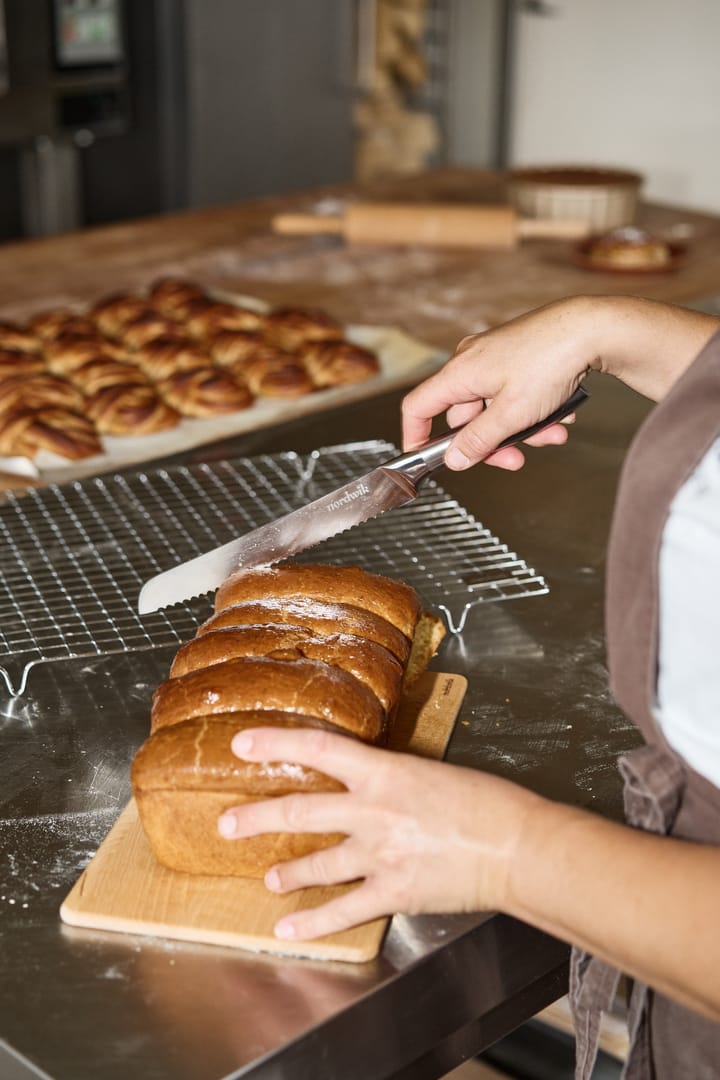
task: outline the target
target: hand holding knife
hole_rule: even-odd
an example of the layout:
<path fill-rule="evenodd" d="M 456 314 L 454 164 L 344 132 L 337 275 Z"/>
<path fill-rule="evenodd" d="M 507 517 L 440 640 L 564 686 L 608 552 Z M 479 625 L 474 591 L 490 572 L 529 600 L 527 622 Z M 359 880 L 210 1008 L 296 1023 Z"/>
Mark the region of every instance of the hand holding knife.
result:
<path fill-rule="evenodd" d="M 157 575 L 143 585 L 138 600 L 139 614 L 145 614 L 214 590 L 233 572 L 281 561 L 385 512 L 407 504 L 417 497 L 420 483 L 444 463 L 444 455 L 457 432 L 450 432 L 431 440 L 420 448 L 400 455 L 314 501 L 223 545 Z M 505 439 L 496 449 L 520 442 L 574 412 L 589 396 L 581 386 L 570 397 L 545 419 Z"/>

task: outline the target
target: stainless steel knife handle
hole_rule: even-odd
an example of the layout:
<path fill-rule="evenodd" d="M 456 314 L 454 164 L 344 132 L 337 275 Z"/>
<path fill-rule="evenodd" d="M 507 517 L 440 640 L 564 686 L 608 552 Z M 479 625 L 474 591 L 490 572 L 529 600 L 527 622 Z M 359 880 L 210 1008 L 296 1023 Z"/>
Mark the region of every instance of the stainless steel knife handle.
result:
<path fill-rule="evenodd" d="M 458 431 L 454 430 L 430 441 L 418 449 L 401 455 L 387 463 L 382 467 L 400 472 L 409 480 L 416 485 L 430 473 L 444 464 L 445 454 Z M 589 393 L 580 385 L 565 402 L 544 419 L 503 440 L 496 449 L 500 449 L 521 442 L 573 412 L 587 400 Z"/>

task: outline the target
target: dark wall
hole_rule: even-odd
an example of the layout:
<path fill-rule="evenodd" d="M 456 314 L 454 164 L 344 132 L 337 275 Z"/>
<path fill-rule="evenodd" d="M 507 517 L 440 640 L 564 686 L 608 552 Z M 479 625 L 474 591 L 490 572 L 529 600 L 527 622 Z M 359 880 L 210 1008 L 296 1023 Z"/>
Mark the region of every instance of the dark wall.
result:
<path fill-rule="evenodd" d="M 94 142 L 78 151 L 81 198 L 81 225 L 95 225 L 152 214 L 183 205 L 182 189 L 168 163 L 166 145 L 170 130 L 175 131 L 179 122 L 175 87 L 182 67 L 183 0 L 124 0 L 128 60 L 127 121 L 121 133 L 98 136 Z M 5 0 L 10 48 L 10 73 L 12 94 L 0 101 L 0 242 L 22 237 L 23 231 L 20 172 L 20 147 L 30 145 L 31 134 L 22 142 L 21 132 L 53 134 L 54 109 L 48 104 L 43 112 L 36 108 L 31 118 L 27 86 L 21 86 L 20 71 L 36 85 L 35 98 L 49 99 L 52 78 L 52 0 Z M 32 66 L 28 65 L 29 38 L 32 44 Z M 171 98 L 173 116 L 168 118 L 167 104 Z M 165 39 L 160 42 L 160 25 L 164 28 Z M 16 71 L 11 60 L 16 56 Z"/>
<path fill-rule="evenodd" d="M 80 226 L 92 226 L 192 206 L 203 206 L 352 179 L 353 165 L 353 0 L 125 0 L 127 48 L 127 124 L 112 134 L 101 134 L 79 151 Z M 68 73 L 52 74 L 51 0 L 5 0 L 7 11 L 22 13 L 23 49 L 33 52 L 35 96 L 51 102 L 32 126 L 23 110 L 24 130 L 51 135 L 57 109 L 52 102 L 51 80 L 68 80 Z M 0 100 L 0 241 L 22 235 L 21 188 L 17 136 L 11 135 L 18 113 L 16 79 L 12 96 Z M 31 10 L 37 31 L 27 29 Z M 6 116 L 7 139 L 3 139 L 3 112 Z"/>
<path fill-rule="evenodd" d="M 126 133 L 98 139 L 81 153 L 81 170 L 84 201 L 84 224 L 93 225 L 156 213 L 166 209 L 163 160 L 161 153 L 161 121 L 158 85 L 162 74 L 158 67 L 158 7 L 155 0 L 126 0 L 129 88 L 129 123 Z"/>
<path fill-rule="evenodd" d="M 51 76 L 50 60 L 52 51 L 49 0 L 5 0 L 4 10 L 6 35 L 13 46 L 8 52 L 9 89 L 0 99 L 0 240 L 17 238 L 23 233 L 18 156 L 15 147 L 24 132 L 42 133 L 50 124 L 49 88 Z"/>
<path fill-rule="evenodd" d="M 19 175 L 16 151 L 4 148 L 0 152 L 0 240 L 8 240 L 20 237 L 22 233 L 22 224 Z"/>
<path fill-rule="evenodd" d="M 86 223 L 91 224 L 188 206 L 204 206 L 352 179 L 353 168 L 353 0 L 192 0 L 127 0 L 132 125 L 126 135 L 100 140 L 83 154 Z"/>
<path fill-rule="evenodd" d="M 194 0 L 186 0 L 186 80 L 189 156 L 188 200 L 194 205 L 206 205 L 350 180 L 353 172 L 354 37 L 352 0 Z"/>

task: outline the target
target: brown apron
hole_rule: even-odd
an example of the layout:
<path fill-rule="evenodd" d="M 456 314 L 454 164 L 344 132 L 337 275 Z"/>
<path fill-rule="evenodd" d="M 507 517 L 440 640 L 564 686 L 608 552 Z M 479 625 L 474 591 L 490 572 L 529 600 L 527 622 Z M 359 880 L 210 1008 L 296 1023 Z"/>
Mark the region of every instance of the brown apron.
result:
<path fill-rule="evenodd" d="M 647 744 L 621 758 L 619 766 L 624 779 L 625 817 L 631 826 L 665 835 L 720 845 L 720 790 L 688 766 L 666 741 L 651 712 L 656 692 L 658 632 L 658 567 L 662 532 L 673 498 L 720 433 L 720 335 L 718 331 L 669 394 L 651 413 L 633 441 L 622 473 L 609 544 L 606 599 L 607 646 L 611 685 L 616 701 L 639 728 Z M 633 983 L 629 1003 L 630 1052 L 623 1076 L 630 1080 L 713 1080 L 720 1077 L 720 1026 L 637 983 Z M 621 974 L 600 960 L 574 949 L 571 966 L 570 997 L 576 1028 L 577 1057 L 576 1080 L 589 1080 L 597 1052 L 601 1015 L 613 1002 Z M 717 927 L 707 927 L 699 932 L 715 934 Z"/>

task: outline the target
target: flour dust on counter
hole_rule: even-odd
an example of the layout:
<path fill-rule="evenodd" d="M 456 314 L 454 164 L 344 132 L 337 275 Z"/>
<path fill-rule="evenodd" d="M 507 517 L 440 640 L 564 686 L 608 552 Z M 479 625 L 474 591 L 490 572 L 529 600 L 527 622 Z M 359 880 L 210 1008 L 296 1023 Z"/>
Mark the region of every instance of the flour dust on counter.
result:
<path fill-rule="evenodd" d="M 443 339 L 451 346 L 464 335 L 487 329 L 490 319 L 484 309 L 484 291 L 478 278 L 468 282 L 453 270 L 452 257 L 421 247 L 384 248 L 374 247 L 343 247 L 313 240 L 281 254 L 261 241 L 240 253 L 235 249 L 204 254 L 191 261 L 192 269 L 212 281 L 223 280 L 227 289 L 232 282 L 239 293 L 251 291 L 271 296 L 282 295 L 283 288 L 301 296 L 305 282 L 311 281 L 336 294 L 335 305 L 341 313 L 358 288 L 363 294 L 363 322 L 378 325 L 398 326 L 413 334 L 425 334 L 425 326 L 436 324 L 447 327 Z M 405 284 L 398 290 L 398 280 Z"/>
<path fill-rule="evenodd" d="M 4 853 L 4 868 L 0 873 L 0 913 L 14 909 L 16 917 L 25 912 L 31 917 L 33 905 L 57 905 L 57 892 L 67 888 L 90 862 L 116 818 L 118 811 L 114 806 L 93 810 L 0 819 L 0 851 Z"/>
<path fill-rule="evenodd" d="M 632 749 L 638 742 L 637 732 L 613 701 L 604 662 L 604 634 L 591 627 L 580 629 L 575 640 L 560 647 L 546 631 L 516 617 L 515 609 L 502 605 L 491 608 L 482 607 L 473 611 L 460 638 L 450 637 L 441 648 L 441 663 L 458 668 L 458 655 L 471 662 L 484 681 L 483 699 L 457 724 L 450 747 L 450 757 L 509 778 L 523 777 L 523 783 L 551 796 L 552 792 L 591 808 L 608 803 L 619 806 L 620 780 L 615 755 L 608 756 L 609 739 L 621 752 Z M 539 685 L 544 687 L 542 701 L 538 700 Z"/>

